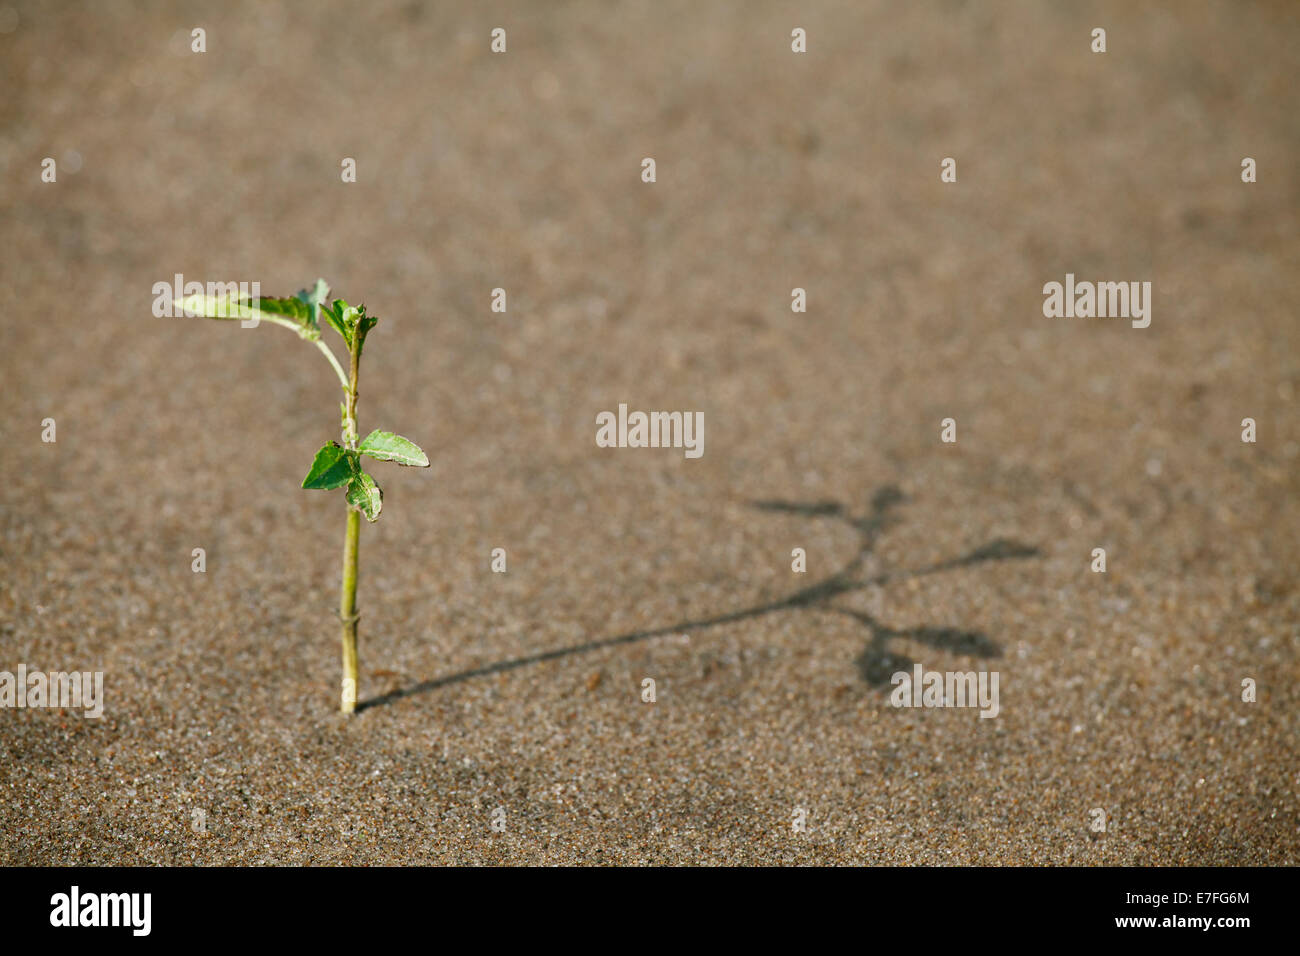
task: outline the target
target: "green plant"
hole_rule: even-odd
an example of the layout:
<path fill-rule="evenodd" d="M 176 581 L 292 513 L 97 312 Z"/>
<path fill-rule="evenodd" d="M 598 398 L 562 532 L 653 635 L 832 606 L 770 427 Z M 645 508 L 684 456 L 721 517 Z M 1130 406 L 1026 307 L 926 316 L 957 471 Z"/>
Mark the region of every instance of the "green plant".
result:
<path fill-rule="evenodd" d="M 341 403 L 342 433 L 340 442 L 330 441 L 320 448 L 301 486 L 306 489 L 346 489 L 347 517 L 339 614 L 342 626 L 342 681 L 341 708 L 344 713 L 355 712 L 357 693 L 357 615 L 356 596 L 360 519 L 363 514 L 369 523 L 377 520 L 382 508 L 382 492 L 372 477 L 361 468 L 361 455 L 406 466 L 429 467 L 427 455 L 412 441 L 387 431 L 375 430 L 358 442 L 357 409 L 359 364 L 367 335 L 379 320 L 366 314 L 365 306 L 352 307 L 343 299 L 331 299 L 328 285 L 319 278 L 313 288 L 287 298 L 249 298 L 189 296 L 180 304 L 186 314 L 215 319 L 266 322 L 290 328 L 325 354 L 343 386 L 345 400 Z M 321 319 L 342 337 L 348 352 L 348 373 L 321 337 Z"/>

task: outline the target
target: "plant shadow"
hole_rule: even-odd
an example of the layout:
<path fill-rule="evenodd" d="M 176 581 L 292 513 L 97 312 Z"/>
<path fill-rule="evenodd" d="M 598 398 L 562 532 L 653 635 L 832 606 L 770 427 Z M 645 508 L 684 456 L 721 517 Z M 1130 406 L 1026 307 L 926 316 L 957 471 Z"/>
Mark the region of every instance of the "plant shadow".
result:
<path fill-rule="evenodd" d="M 855 661 L 862 680 L 874 687 L 888 686 L 892 673 L 912 667 L 913 661 L 890 650 L 892 639 L 909 639 L 950 654 L 986 658 L 1000 657 L 1001 647 L 984 633 L 953 627 L 892 628 L 870 614 L 833 603 L 837 597 L 872 587 L 994 561 L 1039 557 L 1040 549 L 1009 539 L 997 538 L 965 554 L 929 566 L 866 575 L 863 570 L 881 535 L 899 520 L 896 511 L 907 499 L 896 486 L 888 485 L 876 490 L 866 513 L 856 515 L 835 501 L 803 502 L 768 500 L 749 502 L 757 510 L 794 514 L 813 519 L 828 519 L 846 523 L 858 533 L 858 550 L 838 571 L 780 599 L 710 617 L 679 621 L 667 626 L 631 632 L 497 662 L 426 681 L 357 703 L 358 712 L 474 678 L 498 674 L 546 661 L 560 659 L 676 633 L 702 630 L 788 610 L 813 609 L 846 615 L 861 624 L 870 634 L 868 645 Z"/>

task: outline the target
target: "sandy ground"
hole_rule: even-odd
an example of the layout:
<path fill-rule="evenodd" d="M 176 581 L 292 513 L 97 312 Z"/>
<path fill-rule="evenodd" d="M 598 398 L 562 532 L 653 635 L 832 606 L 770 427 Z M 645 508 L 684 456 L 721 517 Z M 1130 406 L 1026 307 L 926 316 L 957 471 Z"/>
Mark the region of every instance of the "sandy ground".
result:
<path fill-rule="evenodd" d="M 0 372 L 0 669 L 103 670 L 107 710 L 100 721 L 54 710 L 0 710 L 0 863 L 204 863 L 1300 863 L 1297 537 L 1300 13 L 1294 4 L 574 3 L 532 4 L 21 4 L 0 10 Z M 151 316 L 152 285 L 178 274 L 291 292 L 319 276 L 381 317 L 362 364 L 361 425 L 406 433 L 431 453 L 430 470 L 376 466 L 386 511 L 361 537 L 362 714 L 336 714 L 342 496 L 297 488 L 317 446 L 338 433 L 337 386 L 322 358 L 285 330 Z M 1000 673 L 1000 713 L 891 707 L 882 676 L 908 665 Z M 1153 281 L 1152 323 L 1043 317 L 1041 287 L 1070 271 L 1081 279 Z M 594 415 L 623 401 L 633 409 L 704 411 L 706 451 L 596 448 Z M 492 27 L 507 28 L 508 53 L 488 53 Z M 1092 27 L 1108 28 L 1108 53 L 1089 52 Z M 207 29 L 207 53 L 187 52 L 193 26 Z M 808 54 L 789 52 L 793 27 L 808 30 Z M 939 182 L 944 156 L 958 159 L 958 183 Z M 1241 157 L 1257 159 L 1258 183 L 1240 182 Z M 808 313 L 791 313 L 791 288 L 807 288 Z M 492 288 L 508 290 L 508 313 L 489 311 Z M 44 156 L 58 159 L 57 183 L 39 181 Z M 340 182 L 342 158 L 357 159 L 358 183 Z M 943 418 L 957 420 L 957 444 L 939 442 Z M 644 156 L 657 159 L 657 183 L 639 181 Z M 1242 418 L 1258 421 L 1258 443 L 1240 441 Z M 508 573 L 489 571 L 495 547 L 507 549 Z M 791 572 L 791 549 L 807 550 L 807 574 Z M 1095 547 L 1107 549 L 1107 573 L 1089 571 Z"/>

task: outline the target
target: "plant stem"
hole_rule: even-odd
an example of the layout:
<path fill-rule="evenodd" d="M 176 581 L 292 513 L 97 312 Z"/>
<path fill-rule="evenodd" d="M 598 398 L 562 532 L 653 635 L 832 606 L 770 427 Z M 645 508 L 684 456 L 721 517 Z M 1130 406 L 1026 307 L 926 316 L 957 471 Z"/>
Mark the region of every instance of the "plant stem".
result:
<path fill-rule="evenodd" d="M 359 372 L 360 343 L 355 341 L 350 349 L 350 381 L 346 391 L 346 414 L 345 431 L 343 436 L 344 444 L 349 448 L 355 450 L 357 446 L 358 435 L 356 419 L 356 409 L 358 396 L 357 387 Z"/>
<path fill-rule="evenodd" d="M 358 683 L 357 646 L 358 616 L 356 610 L 356 596 L 360 511 L 349 507 L 347 517 L 339 614 L 342 627 L 342 679 L 341 710 L 345 715 L 355 712 Z M 347 448 L 356 450 L 358 432 L 356 424 L 357 386 L 359 371 L 360 341 L 357 336 L 350 348 L 350 379 L 348 384 L 343 439 Z"/>
<path fill-rule="evenodd" d="M 342 587 L 339 612 L 342 625 L 342 684 L 341 709 L 344 714 L 350 714 L 355 711 L 357 695 L 357 640 L 358 620 L 356 612 L 356 594 L 360 514 L 358 510 L 349 509 L 344 549 Z"/>

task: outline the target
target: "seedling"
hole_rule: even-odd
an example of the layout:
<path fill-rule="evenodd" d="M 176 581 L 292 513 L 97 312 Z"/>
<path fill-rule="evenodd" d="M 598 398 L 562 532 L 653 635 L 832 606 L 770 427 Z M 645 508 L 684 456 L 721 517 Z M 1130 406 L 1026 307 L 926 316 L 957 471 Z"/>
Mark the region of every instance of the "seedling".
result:
<path fill-rule="evenodd" d="M 330 298 L 328 285 L 319 278 L 313 288 L 287 298 L 239 298 L 196 295 L 185 298 L 180 307 L 189 315 L 257 324 L 263 321 L 291 329 L 322 352 L 333 367 L 345 394 L 341 405 L 342 441 L 329 441 L 319 449 L 301 486 L 306 489 L 328 490 L 344 488 L 347 511 L 339 616 L 342 629 L 342 676 L 341 709 L 346 715 L 355 712 L 357 696 L 357 646 L 358 618 L 356 596 L 360 519 L 363 514 L 369 523 L 378 520 L 382 507 L 382 492 L 372 477 L 361 468 L 361 455 L 406 466 L 429 467 L 428 457 L 417 445 L 405 438 L 378 428 L 358 442 L 357 411 L 359 365 L 366 337 L 379 319 L 366 314 L 365 306 L 352 307 L 344 299 Z M 348 353 L 348 372 L 344 372 L 332 349 L 321 339 L 321 319 L 342 338 Z"/>

